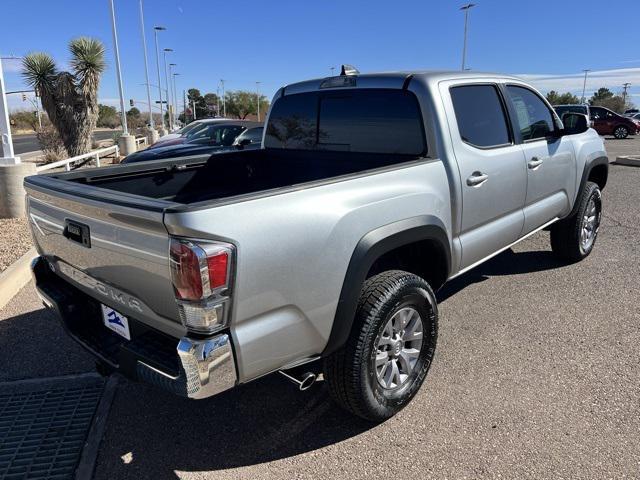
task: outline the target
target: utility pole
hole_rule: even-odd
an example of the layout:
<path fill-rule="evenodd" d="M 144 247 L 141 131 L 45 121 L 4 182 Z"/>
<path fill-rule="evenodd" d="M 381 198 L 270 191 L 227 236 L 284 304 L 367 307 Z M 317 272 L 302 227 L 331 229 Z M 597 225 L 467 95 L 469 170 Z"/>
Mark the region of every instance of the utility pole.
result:
<path fill-rule="evenodd" d="M 177 109 L 176 104 L 177 106 L 177 100 L 175 97 L 173 86 L 173 79 L 174 81 L 173 72 L 173 67 L 178 65 L 174 63 L 170 63 L 169 66 L 169 84 L 168 88 L 170 89 L 170 93 L 169 96 L 171 100 L 171 104 L 173 105 L 173 110 L 174 114 Z"/>
<path fill-rule="evenodd" d="M 465 71 L 466 60 L 467 40 L 468 24 L 468 20 L 469 10 L 478 4 L 468 3 L 459 9 L 465 11 L 464 22 L 464 36 L 463 43 L 462 62 L 461 71 Z"/>
<path fill-rule="evenodd" d="M 164 114 L 163 110 L 162 89 L 161 85 L 160 64 L 159 48 L 158 41 L 158 37 L 157 33 L 160 31 L 165 31 L 167 28 L 160 26 L 154 26 L 154 32 L 156 52 L 156 63 L 157 69 L 158 87 L 159 99 L 160 103 L 161 125 L 161 129 L 160 134 L 161 136 L 166 134 L 166 131 L 164 127 Z"/>
<path fill-rule="evenodd" d="M 223 118 L 226 118 L 226 103 L 225 94 L 224 79 L 222 79 L 220 81 L 222 90 L 222 94 L 223 114 Z"/>
<path fill-rule="evenodd" d="M 185 124 L 187 123 L 186 118 L 186 90 L 183 89 L 183 111 L 185 120 Z"/>
<path fill-rule="evenodd" d="M 179 73 L 173 73 L 173 96 L 175 105 L 176 113 L 178 109 L 178 102 L 176 92 L 176 76 L 178 76 L 181 74 Z"/>
<path fill-rule="evenodd" d="M 257 113 L 258 123 L 260 120 L 260 101 L 259 86 L 261 82 L 260 81 L 256 81 L 256 85 L 257 105 Z"/>
<path fill-rule="evenodd" d="M 169 93 L 171 88 L 169 82 L 168 68 L 166 56 L 167 52 L 173 52 L 173 49 L 169 48 L 164 48 L 163 51 L 164 63 L 165 73 L 165 77 L 167 89 L 167 107 L 169 127 L 170 131 L 173 130 L 173 122 L 172 113 L 171 102 L 169 98 Z"/>
<path fill-rule="evenodd" d="M 584 73 L 583 90 L 582 92 L 581 103 L 584 104 L 586 100 L 585 97 L 586 85 L 587 77 L 588 73 L 592 70 L 588 69 L 584 69 L 583 71 Z"/>
<path fill-rule="evenodd" d="M 196 112 L 195 100 L 193 98 L 192 100 L 193 117 L 193 120 L 195 120 L 197 119 Z"/>
<path fill-rule="evenodd" d="M 623 100 L 625 108 L 626 108 L 626 103 L 627 91 L 631 84 L 627 82 L 623 84 Z"/>

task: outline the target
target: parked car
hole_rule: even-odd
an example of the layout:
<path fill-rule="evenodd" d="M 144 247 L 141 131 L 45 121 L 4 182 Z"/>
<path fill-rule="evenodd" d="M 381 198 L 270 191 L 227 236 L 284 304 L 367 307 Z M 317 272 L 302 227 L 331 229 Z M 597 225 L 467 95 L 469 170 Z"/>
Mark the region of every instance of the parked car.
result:
<path fill-rule="evenodd" d="M 218 118 L 210 118 L 206 119 L 198 120 L 192 122 L 176 132 L 163 136 L 154 144 L 148 148 L 158 148 L 170 145 L 175 145 L 185 143 L 198 131 L 210 125 L 231 122 L 237 122 L 237 120 Z"/>
<path fill-rule="evenodd" d="M 390 417 L 407 405 L 423 382 L 434 359 L 439 321 L 436 292 L 447 280 L 455 278 L 539 230 L 550 229 L 551 248 L 558 257 L 573 262 L 586 258 L 595 246 L 602 213 L 601 191 L 607 182 L 608 162 L 602 139 L 589 127 L 586 115 L 565 113 L 563 126 L 547 101 L 533 88 L 518 78 L 472 72 L 405 72 L 363 75 L 344 67 L 345 74 L 288 85 L 274 94 L 261 149 L 213 155 L 200 162 L 181 158 L 27 177 L 28 217 L 39 256 L 32 265 L 36 287 L 45 304 L 57 312 L 67 332 L 96 358 L 101 372 L 115 371 L 186 397 L 204 398 L 279 370 L 302 389 L 312 386 L 321 367 L 333 400 L 354 414 L 376 422 Z M 545 301 L 545 290 L 534 284 L 527 292 L 532 306 Z"/>
<path fill-rule="evenodd" d="M 588 104 L 570 104 L 568 105 L 554 105 L 553 107 L 558 115 L 561 119 L 565 113 L 577 113 L 585 115 L 590 119 L 590 108 Z"/>
<path fill-rule="evenodd" d="M 634 135 L 640 130 L 640 121 L 623 116 L 612 111 L 604 107 L 596 106 L 591 106 L 590 109 L 591 118 L 593 122 L 595 130 L 601 135 L 612 135 L 618 139 L 626 138 L 629 134 Z"/>
<path fill-rule="evenodd" d="M 640 113 L 629 113 L 624 115 L 632 119 L 639 120 L 640 120 Z"/>
<path fill-rule="evenodd" d="M 633 109 L 629 109 L 625 110 L 625 115 L 630 114 L 635 114 L 640 113 L 640 110 L 636 108 L 631 108 Z"/>
<path fill-rule="evenodd" d="M 188 157 L 192 160 L 202 160 L 206 159 L 213 154 L 246 149 L 253 149 L 260 148 L 262 136 L 263 127 L 256 127 L 246 129 L 236 137 L 231 145 L 226 145 L 219 142 L 193 142 L 175 145 L 170 145 L 151 149 L 147 149 L 132 153 L 125 158 L 121 163 L 133 163 L 171 158 L 184 158 Z M 235 124 L 231 123 L 224 126 L 218 126 L 217 129 L 234 128 Z"/>

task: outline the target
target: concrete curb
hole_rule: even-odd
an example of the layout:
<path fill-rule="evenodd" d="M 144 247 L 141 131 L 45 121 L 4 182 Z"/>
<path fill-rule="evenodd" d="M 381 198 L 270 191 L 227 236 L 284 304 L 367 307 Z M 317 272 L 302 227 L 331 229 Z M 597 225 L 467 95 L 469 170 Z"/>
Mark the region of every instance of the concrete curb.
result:
<path fill-rule="evenodd" d="M 30 264 L 32 259 L 38 255 L 34 247 L 31 247 L 26 253 L 4 271 L 0 275 L 0 308 L 3 308 L 13 297 L 21 289 L 31 280 Z"/>
<path fill-rule="evenodd" d="M 631 166 L 636 167 L 640 167 L 640 156 L 636 155 L 627 155 L 625 156 L 621 156 L 617 157 L 615 163 L 619 165 Z"/>

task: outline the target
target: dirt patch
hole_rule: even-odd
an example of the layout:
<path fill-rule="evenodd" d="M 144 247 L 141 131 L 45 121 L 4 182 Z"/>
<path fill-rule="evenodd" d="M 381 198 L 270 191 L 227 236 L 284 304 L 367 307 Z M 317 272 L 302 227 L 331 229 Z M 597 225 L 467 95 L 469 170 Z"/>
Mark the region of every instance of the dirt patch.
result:
<path fill-rule="evenodd" d="M 0 219 L 0 272 L 2 272 L 29 250 L 32 245 L 32 240 L 28 225 L 26 218 L 18 219 Z"/>

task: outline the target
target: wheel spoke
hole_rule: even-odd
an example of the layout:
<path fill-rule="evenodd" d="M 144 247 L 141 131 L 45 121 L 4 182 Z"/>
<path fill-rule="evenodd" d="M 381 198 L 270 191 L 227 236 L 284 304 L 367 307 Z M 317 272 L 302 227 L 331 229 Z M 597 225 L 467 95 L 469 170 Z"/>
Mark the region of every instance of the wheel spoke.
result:
<path fill-rule="evenodd" d="M 392 363 L 391 372 L 392 370 L 391 378 L 391 382 L 396 384 L 394 385 L 398 387 L 401 383 L 400 378 L 400 374 L 398 366 L 398 361 L 394 360 L 390 363 Z"/>
<path fill-rule="evenodd" d="M 376 367 L 379 367 L 385 364 L 389 359 L 388 353 L 385 351 L 381 352 L 378 352 L 375 359 L 375 363 Z"/>

